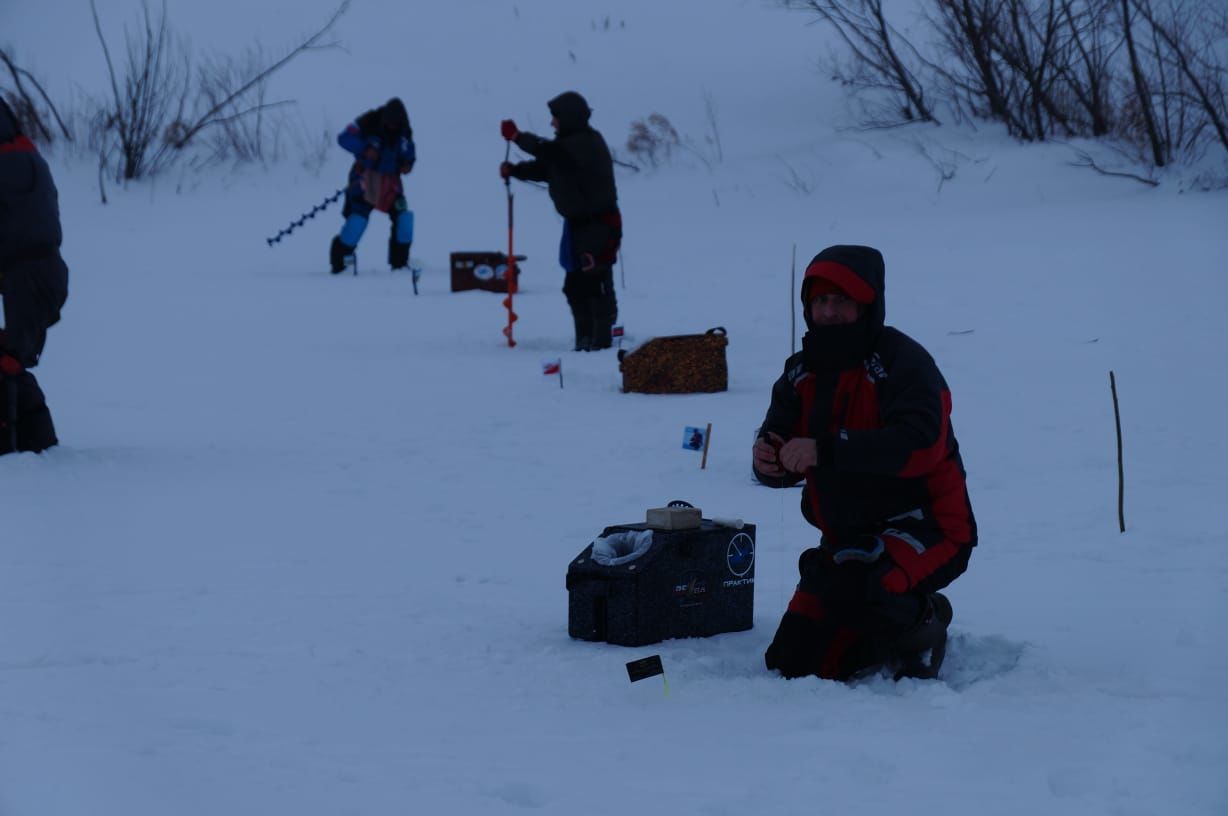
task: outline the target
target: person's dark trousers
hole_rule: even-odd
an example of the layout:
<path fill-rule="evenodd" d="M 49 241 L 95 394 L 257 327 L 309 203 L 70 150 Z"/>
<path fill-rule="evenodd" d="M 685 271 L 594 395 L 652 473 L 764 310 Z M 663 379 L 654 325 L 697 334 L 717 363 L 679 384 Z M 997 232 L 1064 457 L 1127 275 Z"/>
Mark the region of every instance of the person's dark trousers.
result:
<path fill-rule="evenodd" d="M 592 347 L 593 318 L 589 284 L 585 273 L 578 271 L 568 271 L 564 280 L 563 291 L 572 314 L 575 333 L 575 351 L 589 351 Z"/>
<path fill-rule="evenodd" d="M 589 276 L 589 312 L 592 321 L 591 338 L 591 346 L 593 350 L 610 348 L 612 344 L 612 328 L 617 319 L 617 302 L 613 279 L 612 267 L 599 267 L 584 274 Z"/>
<path fill-rule="evenodd" d="M 27 370 L 15 377 L 0 375 L 0 454 L 13 452 L 11 417 L 13 413 L 10 400 L 15 396 L 16 414 L 16 451 L 40 452 L 58 444 L 55 428 L 42 391 L 35 377 Z"/>
<path fill-rule="evenodd" d="M 334 237 L 330 246 L 330 267 L 333 274 L 341 273 L 345 268 L 345 258 L 355 253 L 358 244 L 365 231 L 373 208 L 363 199 L 361 186 L 352 178 L 350 187 L 347 192 L 342 214 L 345 219 L 340 234 Z"/>
<path fill-rule="evenodd" d="M 389 265 L 393 270 L 408 268 L 414 227 L 414 213 L 408 208 L 403 195 L 397 197 L 392 209 L 388 214 L 391 222 L 389 239 L 388 256 Z"/>
<path fill-rule="evenodd" d="M 596 350 L 610 348 L 612 344 L 611 330 L 617 318 L 617 304 L 611 267 L 598 267 L 592 270 L 567 272 L 563 289 L 572 312 L 575 329 L 577 350 Z"/>
<path fill-rule="evenodd" d="M 68 270 L 57 249 L 50 247 L 34 251 L 23 257 L 0 262 L 0 300 L 3 304 L 3 344 L 8 353 L 15 357 L 26 369 L 36 366 L 44 348 L 48 329 L 59 321 L 62 308 L 68 297 Z"/>

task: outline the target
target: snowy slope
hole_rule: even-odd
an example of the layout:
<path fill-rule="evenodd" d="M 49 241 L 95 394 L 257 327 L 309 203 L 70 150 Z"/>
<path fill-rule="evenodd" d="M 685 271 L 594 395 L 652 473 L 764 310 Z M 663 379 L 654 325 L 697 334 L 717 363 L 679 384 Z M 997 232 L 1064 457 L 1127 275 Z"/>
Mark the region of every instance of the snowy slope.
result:
<path fill-rule="evenodd" d="M 118 191 L 101 207 L 91 162 L 55 155 L 73 291 L 39 369 L 64 444 L 53 452 L 0 458 L 0 814 L 443 813 L 674 813 L 1217 814 L 1228 809 L 1224 648 L 1228 549 L 1221 519 L 1228 443 L 1221 433 L 1228 196 L 1144 187 L 1067 167 L 1068 147 L 1011 145 L 991 128 L 857 132 L 818 64 L 830 35 L 761 2 L 396 2 L 358 1 L 338 29 L 346 48 L 312 55 L 286 70 L 272 89 L 331 130 L 395 92 L 409 106 L 421 161 L 409 180 L 423 293 L 381 265 L 385 223 L 372 221 L 357 278 L 325 275 L 326 247 L 341 218 L 332 209 L 271 250 L 262 240 L 341 184 L 348 164 L 338 148 L 318 178 L 293 163 L 206 178 L 176 174 Z M 749 479 L 749 446 L 789 347 L 790 265 L 835 242 L 876 244 L 888 258 L 888 320 L 928 346 L 949 380 L 982 543 L 950 593 L 957 615 L 943 681 L 923 683 L 784 681 L 764 671 L 761 657 L 795 583 L 797 554 L 818 539 L 797 513 L 798 491 L 768 491 Z M 728 393 L 669 397 L 623 394 L 613 354 L 574 354 L 555 256 L 559 223 L 543 190 L 516 186 L 517 248 L 526 253 L 516 350 L 502 344 L 499 296 L 448 292 L 448 252 L 500 248 L 507 237 L 498 119 L 546 131 L 545 100 L 572 87 L 589 97 L 596 125 L 618 147 L 631 120 L 658 110 L 703 147 L 706 92 L 715 101 L 724 159 L 710 168 L 694 157 L 619 179 L 626 230 L 622 320 L 632 341 L 725 325 L 730 335 Z M 568 562 L 601 530 L 675 498 L 759 525 L 754 630 L 633 650 L 569 640 L 563 579 Z M 87 9 L 59 0 L 3 14 L 3 32 L 54 87 L 99 88 L 104 79 Z M 260 3 L 168 4 L 199 48 L 284 43 L 328 14 L 328 3 Z M 1128 533 L 1118 534 L 1110 368 L 1117 374 L 1125 438 Z M 670 682 L 627 684 L 624 662 L 659 652 Z M 714 426 L 708 468 L 678 446 L 683 425 Z M 562 356 L 566 388 L 540 374 L 541 360 Z M 924 153 L 956 163 L 945 184 Z M 128 4 L 103 9 L 117 34 Z"/>

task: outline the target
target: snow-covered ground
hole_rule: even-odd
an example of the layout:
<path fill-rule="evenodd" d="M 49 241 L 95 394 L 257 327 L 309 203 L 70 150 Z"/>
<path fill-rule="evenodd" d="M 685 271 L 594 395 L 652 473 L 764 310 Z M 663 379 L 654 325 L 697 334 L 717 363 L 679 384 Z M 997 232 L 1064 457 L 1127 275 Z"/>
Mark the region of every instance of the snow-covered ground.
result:
<path fill-rule="evenodd" d="M 722 0 L 497 3 L 358 0 L 338 29 L 346 48 L 306 56 L 279 75 L 272 93 L 297 100 L 305 122 L 332 130 L 395 93 L 408 104 L 421 161 L 408 181 L 422 294 L 382 265 L 387 224 L 373 219 L 355 277 L 326 274 L 326 246 L 341 220 L 333 208 L 271 250 L 263 240 L 344 182 L 347 155 L 335 148 L 319 177 L 291 162 L 205 178 L 179 172 L 99 198 L 93 164 L 56 154 L 71 297 L 38 370 L 63 440 L 58 450 L 0 458 L 0 815 L 178 814 L 621 813 L 1221 814 L 1227 811 L 1228 540 L 1223 523 L 1228 445 L 1223 428 L 1228 195 L 1151 188 L 1069 167 L 1068 146 L 1012 144 L 991 127 L 858 132 L 819 65 L 831 35 L 765 3 Z M 761 658 L 794 585 L 797 554 L 817 540 L 797 511 L 798 491 L 769 491 L 750 480 L 749 447 L 790 344 L 790 269 L 830 243 L 875 244 L 888 259 L 888 320 L 927 345 L 948 378 L 982 543 L 952 589 L 954 641 L 940 682 L 779 680 Z M 500 295 L 448 292 L 448 253 L 501 248 L 507 237 L 498 120 L 547 132 L 545 101 L 566 88 L 585 93 L 610 144 L 621 147 L 632 119 L 662 112 L 712 165 L 684 151 L 663 169 L 619 175 L 626 234 L 620 306 L 629 341 L 727 327 L 730 391 L 677 397 L 622 394 L 614 353 L 575 354 L 555 261 L 559 221 L 542 189 L 516 185 L 517 249 L 526 253 L 515 350 L 503 345 Z M 567 638 L 567 563 L 607 524 L 634 521 L 673 498 L 759 525 L 754 629 L 632 650 Z M 87 7 L 72 0 L 2 10 L 0 34 L 50 86 L 101 90 L 105 78 Z M 201 49 L 286 44 L 328 15 L 329 3 L 172 2 L 169 16 Z M 1128 533 L 1118 534 L 1110 369 L 1117 375 L 1124 431 Z M 627 683 L 625 661 L 660 653 L 670 682 Z M 683 426 L 714 424 L 707 469 L 679 446 Z M 101 11 L 116 36 L 134 5 L 108 2 Z M 541 361 L 562 356 L 566 388 L 541 375 Z M 713 159 L 705 96 L 712 101 L 724 159 Z M 956 172 L 940 185 L 940 160 Z"/>

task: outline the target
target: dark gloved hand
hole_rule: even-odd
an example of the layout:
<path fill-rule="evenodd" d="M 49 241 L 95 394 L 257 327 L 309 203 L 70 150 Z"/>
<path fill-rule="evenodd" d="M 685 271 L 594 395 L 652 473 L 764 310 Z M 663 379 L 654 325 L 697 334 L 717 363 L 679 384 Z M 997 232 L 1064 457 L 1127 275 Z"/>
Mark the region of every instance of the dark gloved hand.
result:
<path fill-rule="evenodd" d="M 512 165 L 508 162 L 505 161 L 500 164 L 499 173 L 501 178 L 507 180 L 511 175 Z"/>
<path fill-rule="evenodd" d="M 15 377 L 21 374 L 24 370 L 22 364 L 14 357 L 6 353 L 0 352 L 0 373 L 11 377 Z"/>
<path fill-rule="evenodd" d="M 513 120 L 509 119 L 504 119 L 500 125 L 500 131 L 503 138 L 508 141 L 512 141 L 516 139 L 519 134 L 519 130 Z"/>
<path fill-rule="evenodd" d="M 401 174 L 408 174 L 412 170 L 413 166 L 413 162 L 402 162 L 399 169 Z"/>
<path fill-rule="evenodd" d="M 580 260 L 580 269 L 585 272 L 592 271 L 596 268 L 595 260 L 592 254 L 587 252 L 581 253 Z"/>

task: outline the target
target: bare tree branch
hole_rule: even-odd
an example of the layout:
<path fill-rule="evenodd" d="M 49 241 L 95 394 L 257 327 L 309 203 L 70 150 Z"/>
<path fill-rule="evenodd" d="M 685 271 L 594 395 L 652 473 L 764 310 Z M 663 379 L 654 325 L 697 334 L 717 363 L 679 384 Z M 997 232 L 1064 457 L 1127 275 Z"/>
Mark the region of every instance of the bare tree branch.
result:
<path fill-rule="evenodd" d="M 0 48 L 0 61 L 3 61 L 12 76 L 15 89 L 21 98 L 25 109 L 42 135 L 42 139 L 48 142 L 52 141 L 52 134 L 39 114 L 37 106 L 23 84 L 23 77 L 33 85 L 54 117 L 62 135 L 66 141 L 73 142 L 73 136 L 47 93 L 35 77 L 28 71 L 16 65 L 11 56 Z"/>
<path fill-rule="evenodd" d="M 1079 161 L 1068 163 L 1073 167 L 1087 167 L 1105 176 L 1118 177 L 1130 179 L 1152 187 L 1159 187 L 1159 182 L 1153 179 L 1142 177 L 1128 172 L 1110 171 L 1099 166 L 1089 154 L 1081 150 L 1075 150 Z"/>
<path fill-rule="evenodd" d="M 175 147 L 182 148 L 201 130 L 221 120 L 216 118 L 218 113 L 302 53 L 309 51 L 336 47 L 336 43 L 320 43 L 321 39 L 330 32 L 340 18 L 349 8 L 351 0 L 343 0 L 323 26 L 283 57 L 253 76 L 226 97 L 212 106 L 193 123 L 185 127 L 174 143 Z M 252 110 L 262 109 L 258 107 Z"/>

